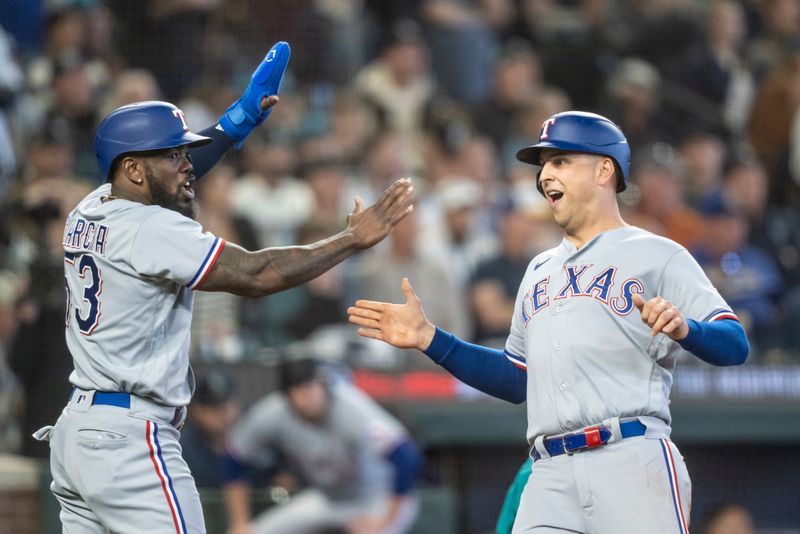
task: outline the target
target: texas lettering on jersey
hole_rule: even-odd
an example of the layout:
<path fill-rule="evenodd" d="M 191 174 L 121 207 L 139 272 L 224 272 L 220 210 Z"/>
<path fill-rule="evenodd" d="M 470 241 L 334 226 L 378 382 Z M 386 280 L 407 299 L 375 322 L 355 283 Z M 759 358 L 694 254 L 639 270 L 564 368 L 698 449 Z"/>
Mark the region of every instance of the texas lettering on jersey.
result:
<path fill-rule="evenodd" d="M 564 265 L 564 270 L 566 277 L 566 281 L 554 295 L 551 301 L 585 297 L 594 298 L 611 308 L 614 313 L 621 316 L 628 315 L 634 308 L 632 297 L 635 293 L 641 294 L 645 290 L 642 282 L 635 278 L 630 278 L 619 284 L 615 284 L 615 277 L 619 268 L 611 266 L 604 268 L 590 281 L 581 279 L 592 264 L 582 265 Z M 552 277 L 546 276 L 533 284 L 527 291 L 522 299 L 520 312 L 525 324 L 541 311 L 550 306 L 551 298 L 548 292 Z"/>

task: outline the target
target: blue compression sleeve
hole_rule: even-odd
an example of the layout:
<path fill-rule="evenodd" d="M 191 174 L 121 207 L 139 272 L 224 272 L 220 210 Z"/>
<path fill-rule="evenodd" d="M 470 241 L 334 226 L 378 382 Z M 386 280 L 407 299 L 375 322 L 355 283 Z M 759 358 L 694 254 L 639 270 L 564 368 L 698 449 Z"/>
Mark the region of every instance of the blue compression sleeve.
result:
<path fill-rule="evenodd" d="M 725 319 L 709 322 L 699 322 L 689 319 L 687 323 L 689 327 L 689 333 L 686 338 L 678 342 L 682 347 L 708 363 L 719 366 L 726 366 L 739 365 L 745 362 L 749 352 L 749 345 L 744 328 L 737 320 Z"/>
<path fill-rule="evenodd" d="M 466 342 L 436 327 L 435 335 L 425 354 L 461 381 L 489 395 L 520 405 L 526 400 L 527 373 L 513 364 L 502 351 L 488 348 Z"/>
<path fill-rule="evenodd" d="M 414 443 L 410 439 L 406 439 L 396 446 L 386 458 L 393 465 L 395 473 L 394 484 L 394 491 L 396 495 L 407 495 L 415 486 L 420 473 L 423 462 L 422 455 Z"/>
<path fill-rule="evenodd" d="M 226 452 L 223 457 L 223 468 L 224 478 L 226 482 L 232 482 L 245 480 L 249 479 L 251 470 L 247 465 L 241 463 L 233 456 L 228 452 Z"/>
<path fill-rule="evenodd" d="M 196 178 L 198 179 L 205 175 L 227 152 L 233 146 L 236 141 L 228 136 L 222 131 L 213 126 L 196 133 L 200 135 L 212 138 L 212 142 L 206 145 L 189 149 Z"/>

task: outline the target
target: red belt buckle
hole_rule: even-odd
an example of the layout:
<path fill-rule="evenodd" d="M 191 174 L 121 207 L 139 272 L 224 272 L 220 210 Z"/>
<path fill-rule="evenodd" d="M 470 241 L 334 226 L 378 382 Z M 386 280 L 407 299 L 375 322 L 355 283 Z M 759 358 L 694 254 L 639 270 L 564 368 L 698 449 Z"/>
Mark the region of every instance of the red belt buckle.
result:
<path fill-rule="evenodd" d="M 586 441 L 586 448 L 593 448 L 601 446 L 603 444 L 602 439 L 600 433 L 600 426 L 587 429 L 583 431 Z"/>

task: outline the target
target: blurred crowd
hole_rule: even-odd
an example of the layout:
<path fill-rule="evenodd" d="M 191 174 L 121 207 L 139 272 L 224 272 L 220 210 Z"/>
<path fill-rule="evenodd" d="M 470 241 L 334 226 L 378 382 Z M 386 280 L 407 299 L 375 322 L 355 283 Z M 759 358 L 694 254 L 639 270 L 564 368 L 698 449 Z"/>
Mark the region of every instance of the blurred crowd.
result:
<path fill-rule="evenodd" d="M 0 400 L 0 419 L 20 418 L 23 435 L 55 418 L 64 400 L 71 363 L 63 333 L 64 296 L 61 239 L 65 215 L 86 192 L 101 182 L 93 150 L 94 129 L 110 110 L 137 100 L 165 99 L 182 107 L 193 130 L 211 125 L 242 92 L 254 67 L 277 39 L 293 46 L 288 76 L 271 119 L 198 183 L 199 220 L 209 231 L 249 249 L 310 242 L 342 228 L 356 194 L 369 203 L 395 178 L 412 176 L 417 194 L 416 209 L 384 243 L 300 287 L 259 301 L 198 291 L 195 301 L 192 358 L 211 363 L 265 358 L 273 350 L 301 341 L 313 345 L 315 352 L 353 365 L 398 371 L 426 364 L 425 359 L 357 339 L 346 321 L 346 306 L 356 298 L 401 301 L 400 278 L 408 275 L 434 323 L 467 339 L 501 347 L 509 327 L 516 291 L 530 257 L 560 241 L 560 234 L 535 186 L 535 168 L 516 163 L 514 153 L 534 140 L 543 121 L 553 113 L 573 108 L 602 113 L 621 125 L 633 149 L 631 185 L 621 197 L 625 220 L 686 245 L 747 327 L 753 348 L 751 363 L 797 363 L 800 347 L 800 4 L 795 0 L 245 0 L 3 0 L 0 23 L 0 394 L 24 391 L 25 410 Z M 19 442 L 20 432 L 9 431 L 0 444 Z"/>

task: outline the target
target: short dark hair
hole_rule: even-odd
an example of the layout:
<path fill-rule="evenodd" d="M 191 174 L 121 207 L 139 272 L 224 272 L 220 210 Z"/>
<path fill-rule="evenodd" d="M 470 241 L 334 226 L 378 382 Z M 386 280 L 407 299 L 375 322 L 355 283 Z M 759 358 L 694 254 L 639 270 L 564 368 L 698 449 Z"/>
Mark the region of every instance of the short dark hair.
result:
<path fill-rule="evenodd" d="M 304 356 L 300 358 L 292 358 L 282 361 L 279 367 L 280 385 L 280 389 L 285 393 L 292 388 L 312 381 L 316 379 L 321 378 L 319 362 L 313 358 Z"/>
<path fill-rule="evenodd" d="M 196 385 L 192 401 L 194 403 L 209 406 L 219 406 L 233 399 L 235 387 L 234 380 L 228 371 L 221 367 L 214 367 L 203 370 L 196 375 Z"/>

